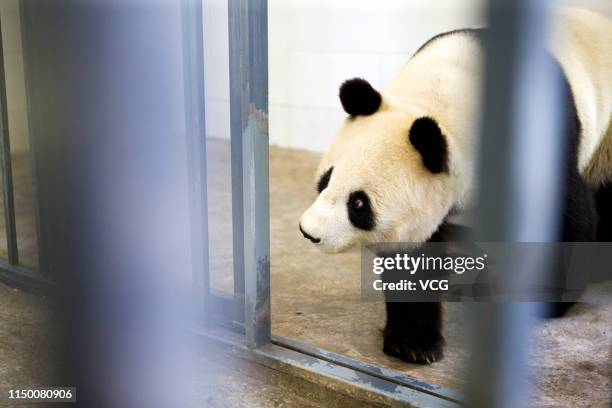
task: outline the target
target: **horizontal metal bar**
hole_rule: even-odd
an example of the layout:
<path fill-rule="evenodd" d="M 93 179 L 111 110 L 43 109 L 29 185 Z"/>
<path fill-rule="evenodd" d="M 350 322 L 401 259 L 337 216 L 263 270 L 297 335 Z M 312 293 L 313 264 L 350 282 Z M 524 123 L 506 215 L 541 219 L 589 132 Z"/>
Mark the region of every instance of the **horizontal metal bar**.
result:
<path fill-rule="evenodd" d="M 397 405 L 404 406 L 433 408 L 438 407 L 459 407 L 457 403 L 436 395 L 425 392 L 339 364 L 273 344 L 268 344 L 256 349 L 251 349 L 244 344 L 244 336 L 225 329 L 212 327 L 199 327 L 193 329 L 197 336 L 207 342 L 228 347 L 235 355 L 281 372 L 287 375 L 293 375 L 331 390 L 349 395 L 353 398 L 375 404 Z"/>
<path fill-rule="evenodd" d="M 272 340 L 273 344 L 293 350 L 342 366 L 388 381 L 432 395 L 453 402 L 460 403 L 462 399 L 461 394 L 457 391 L 439 386 L 430 384 L 417 378 L 394 371 L 382 368 L 356 360 L 322 349 L 318 348 L 290 339 L 281 336 L 273 335 Z"/>
<path fill-rule="evenodd" d="M 0 260 L 0 282 L 1 282 L 10 286 L 17 287 L 25 291 L 42 297 L 46 297 L 54 293 L 55 287 L 54 283 L 44 278 L 38 273 L 26 268 L 11 264 L 4 260 Z"/>

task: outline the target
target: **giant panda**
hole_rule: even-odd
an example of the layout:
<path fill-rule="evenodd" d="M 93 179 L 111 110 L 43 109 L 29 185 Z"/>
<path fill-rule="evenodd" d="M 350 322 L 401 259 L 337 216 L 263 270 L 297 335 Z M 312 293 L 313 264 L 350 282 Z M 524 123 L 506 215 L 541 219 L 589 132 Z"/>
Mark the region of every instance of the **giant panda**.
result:
<path fill-rule="evenodd" d="M 473 202 L 475 179 L 475 149 L 480 101 L 482 35 L 487 28 L 457 30 L 435 36 L 418 49 L 384 91 L 375 90 L 365 79 L 356 78 L 345 81 L 340 87 L 339 96 L 342 106 L 347 114 L 329 150 L 324 154 L 316 174 L 318 197 L 299 219 L 299 229 L 305 238 L 326 253 L 336 253 L 362 242 L 425 242 L 434 240 L 450 214 L 470 207 Z M 553 36 L 549 50 L 562 77 L 566 101 L 569 148 L 564 161 L 566 172 L 563 187 L 563 218 L 559 241 L 612 241 L 612 21 L 588 10 L 563 9 L 557 12 L 558 35 Z M 440 303 L 398 303 L 386 302 L 387 320 L 383 335 L 383 351 L 408 362 L 427 364 L 443 358 L 442 311 Z"/>

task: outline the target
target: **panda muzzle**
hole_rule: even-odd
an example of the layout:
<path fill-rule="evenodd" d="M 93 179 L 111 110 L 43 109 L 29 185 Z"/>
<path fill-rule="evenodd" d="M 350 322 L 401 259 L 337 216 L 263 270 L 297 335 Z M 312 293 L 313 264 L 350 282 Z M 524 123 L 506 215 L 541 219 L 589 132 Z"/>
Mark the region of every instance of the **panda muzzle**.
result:
<path fill-rule="evenodd" d="M 309 234 L 302 228 L 301 224 L 299 224 L 299 228 L 304 237 L 314 243 L 318 243 L 322 240 L 319 238 L 315 238 Z"/>

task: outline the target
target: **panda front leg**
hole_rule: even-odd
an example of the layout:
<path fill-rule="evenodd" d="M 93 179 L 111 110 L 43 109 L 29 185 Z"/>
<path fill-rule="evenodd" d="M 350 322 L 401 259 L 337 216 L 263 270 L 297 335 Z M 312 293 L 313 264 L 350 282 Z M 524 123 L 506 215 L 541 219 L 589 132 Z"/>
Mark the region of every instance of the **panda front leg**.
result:
<path fill-rule="evenodd" d="M 442 359 L 445 340 L 442 334 L 442 305 L 441 301 L 421 302 L 406 302 L 406 298 L 389 291 L 385 291 L 386 311 L 386 324 L 383 334 L 384 341 L 383 346 L 383 352 L 391 356 L 397 357 L 409 363 L 428 364 L 438 361 Z M 403 271 L 385 270 L 382 275 L 383 282 L 398 282 L 405 277 Z M 427 242 L 445 242 L 444 236 L 448 233 L 447 225 L 443 224 Z"/>
<path fill-rule="evenodd" d="M 430 364 L 443 358 L 443 349 L 445 342 L 442 332 L 442 304 L 438 302 L 413 303 L 409 302 L 386 302 L 386 311 L 387 315 L 386 324 L 383 334 L 384 338 L 383 351 L 387 354 L 401 359 L 409 363 Z"/>

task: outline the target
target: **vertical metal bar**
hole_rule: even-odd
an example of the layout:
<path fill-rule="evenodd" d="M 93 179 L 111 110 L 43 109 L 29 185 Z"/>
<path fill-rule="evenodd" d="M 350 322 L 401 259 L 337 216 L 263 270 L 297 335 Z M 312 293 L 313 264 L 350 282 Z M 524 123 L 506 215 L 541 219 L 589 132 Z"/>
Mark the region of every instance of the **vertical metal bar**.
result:
<path fill-rule="evenodd" d="M 186 128 L 189 183 L 191 230 L 191 252 L 194 284 L 196 291 L 196 302 L 203 321 L 208 323 L 209 315 L 210 286 L 209 273 L 208 217 L 207 190 L 206 144 L 205 133 L 205 95 L 204 72 L 202 6 L 201 0 L 182 0 L 183 56 Z"/>
<path fill-rule="evenodd" d="M 545 45 L 550 1 L 514 0 L 490 0 L 488 12 L 490 28 L 485 40 L 485 64 L 484 95 L 481 131 L 479 207 L 480 226 L 476 238 L 481 241 L 518 242 L 545 242 L 554 240 L 556 227 L 559 220 L 560 184 L 560 161 L 563 141 L 560 117 L 562 99 L 559 90 L 560 79 L 551 65 L 552 59 L 546 54 Z M 529 390 L 526 371 L 527 351 L 536 303 L 492 303 L 469 305 L 472 338 L 466 394 L 466 407 L 524 407 Z M 513 279 L 512 269 L 530 267 L 537 274 L 546 270 L 546 259 L 531 260 L 514 259 L 505 261 L 501 282 L 507 289 L 519 291 L 528 283 Z"/>
<path fill-rule="evenodd" d="M 246 61 L 243 54 L 248 48 L 248 36 L 242 33 L 246 29 L 245 20 L 247 3 L 243 1 L 229 0 L 228 5 L 229 59 L 230 97 L 230 121 L 231 155 L 232 201 L 233 255 L 234 295 L 235 307 L 234 318 L 237 322 L 244 323 L 244 221 L 243 188 L 243 132 L 246 127 L 246 121 L 248 109 L 248 73 L 244 71 L 248 63 L 248 57 Z"/>
<path fill-rule="evenodd" d="M 239 160 L 242 167 L 242 183 L 244 250 L 244 315 L 246 339 L 248 347 L 258 347 L 270 342 L 271 335 L 270 320 L 269 199 L 268 142 L 268 85 L 267 46 L 267 0 L 230 0 L 229 5 L 230 59 L 230 74 L 232 114 L 232 149 L 237 151 L 231 158 Z M 241 157 L 238 156 L 238 139 L 242 143 Z M 234 197 L 234 206 L 239 197 Z"/>
<path fill-rule="evenodd" d="M 11 158 L 10 139 L 9 133 L 7 104 L 6 83 L 4 63 L 3 42 L 0 35 L 0 113 L 1 117 L 0 124 L 0 160 L 3 174 L 4 200 L 4 213 L 6 233 L 8 258 L 10 264 L 15 265 L 19 263 L 16 233 L 14 201 Z"/>
<path fill-rule="evenodd" d="M 32 179 L 32 183 L 34 206 L 34 217 L 36 232 L 38 271 L 43 276 L 49 276 L 51 269 L 47 261 L 49 257 L 47 253 L 47 246 L 43 237 L 43 230 L 42 213 L 44 209 L 41 203 L 40 185 L 38 184 L 40 165 L 38 158 L 40 158 L 39 149 L 37 142 L 33 136 L 32 117 L 29 100 L 30 96 L 34 94 L 35 90 L 31 88 L 30 84 L 31 80 L 28 75 L 31 72 L 29 68 L 29 46 L 27 37 L 28 29 L 27 31 L 28 23 L 26 16 L 28 10 L 26 2 L 19 0 L 19 7 L 20 25 L 22 48 L 24 73 L 27 107 L 27 119 L 29 126 L 28 138 L 30 150 Z"/>

